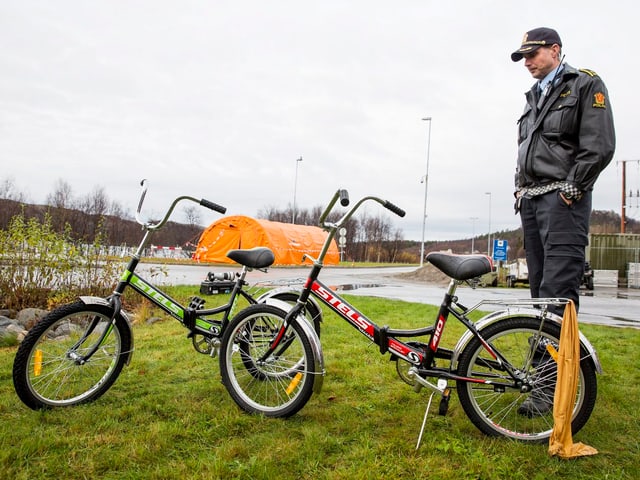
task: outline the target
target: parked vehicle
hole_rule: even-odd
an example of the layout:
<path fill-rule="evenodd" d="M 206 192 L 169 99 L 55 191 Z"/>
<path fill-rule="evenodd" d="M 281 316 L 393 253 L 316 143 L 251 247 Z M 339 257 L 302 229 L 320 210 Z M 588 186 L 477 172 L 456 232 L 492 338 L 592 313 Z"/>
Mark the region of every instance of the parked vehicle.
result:
<path fill-rule="evenodd" d="M 520 258 L 513 262 L 508 265 L 508 271 L 506 281 L 507 287 L 511 288 L 515 287 L 517 283 L 522 283 L 524 284 L 529 282 L 528 269 L 526 259 Z"/>
<path fill-rule="evenodd" d="M 594 290 L 594 272 L 588 260 L 585 264 L 585 268 L 581 284 L 585 286 L 589 290 Z"/>

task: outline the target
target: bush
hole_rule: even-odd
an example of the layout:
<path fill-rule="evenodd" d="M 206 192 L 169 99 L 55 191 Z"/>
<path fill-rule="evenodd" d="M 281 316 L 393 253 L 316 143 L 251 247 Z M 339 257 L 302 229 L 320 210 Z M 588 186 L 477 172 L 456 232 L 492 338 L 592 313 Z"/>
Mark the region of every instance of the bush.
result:
<path fill-rule="evenodd" d="M 94 243 L 89 245 L 79 245 L 72 240 L 69 225 L 62 234 L 53 230 L 50 218 L 47 214 L 41 222 L 35 218 L 27 219 L 22 213 L 11 218 L 7 231 L 0 231 L 0 303 L 2 307 L 18 309 L 28 307 L 50 308 L 84 294 L 103 295 L 112 289 L 116 263 L 101 253 L 103 249 L 101 243 L 102 235 L 96 234 Z"/>

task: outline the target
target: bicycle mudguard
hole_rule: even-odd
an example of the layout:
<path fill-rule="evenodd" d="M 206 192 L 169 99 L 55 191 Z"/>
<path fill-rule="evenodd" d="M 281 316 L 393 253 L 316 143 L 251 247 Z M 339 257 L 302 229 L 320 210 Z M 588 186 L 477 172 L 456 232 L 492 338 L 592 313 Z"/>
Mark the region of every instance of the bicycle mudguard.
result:
<path fill-rule="evenodd" d="M 311 324 L 302 317 L 299 316 L 300 320 L 299 323 L 309 339 L 314 355 L 315 362 L 311 372 L 314 376 L 313 391 L 315 393 L 320 393 L 322 388 L 325 373 L 323 352 L 319 338 Z M 267 298 L 262 302 L 278 308 L 288 313 L 293 307 L 292 305 L 280 300 L 272 298 Z"/>
<path fill-rule="evenodd" d="M 540 318 L 540 310 L 532 308 L 513 307 L 491 313 L 482 318 L 475 323 L 475 327 L 479 331 L 499 321 L 515 317 Z M 588 339 L 580 332 L 579 336 L 580 340 L 580 344 L 586 351 L 597 373 L 602 374 L 602 367 L 599 358 L 595 349 Z M 454 349 L 451 361 L 451 369 L 456 370 L 458 358 L 466 346 L 473 337 L 473 335 L 468 329 L 459 339 Z M 550 321 L 560 325 L 562 324 L 562 317 L 552 313 L 547 313 L 546 321 Z"/>
<path fill-rule="evenodd" d="M 124 310 L 120 310 L 119 315 L 123 317 L 128 328 L 130 333 L 131 343 L 131 347 L 129 352 L 123 352 L 124 355 L 126 355 L 125 365 L 129 366 L 132 356 L 134 349 L 134 337 L 130 319 Z M 91 296 L 80 296 L 79 298 L 84 304 L 89 305 L 99 305 L 103 306 L 112 307 L 112 304 L 106 299 L 101 297 Z"/>
<path fill-rule="evenodd" d="M 290 292 L 299 295 L 302 290 L 302 286 L 283 286 L 268 291 L 259 296 L 256 300 L 258 303 L 262 303 L 267 299 L 272 297 L 278 294 L 283 293 Z M 317 301 L 310 295 L 307 301 L 313 304 L 316 308 L 319 314 L 319 321 L 322 322 L 323 320 L 322 315 L 322 311 Z"/>

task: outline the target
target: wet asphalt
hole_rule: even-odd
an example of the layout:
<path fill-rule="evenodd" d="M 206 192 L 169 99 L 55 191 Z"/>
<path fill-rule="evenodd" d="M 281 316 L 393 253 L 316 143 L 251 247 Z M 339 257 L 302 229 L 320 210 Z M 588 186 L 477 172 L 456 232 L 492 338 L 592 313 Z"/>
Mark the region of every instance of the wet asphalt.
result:
<path fill-rule="evenodd" d="M 325 284 L 339 291 L 353 295 L 381 297 L 439 306 L 443 297 L 445 287 L 399 278 L 397 274 L 415 271 L 415 267 L 404 267 L 347 268 L 343 267 L 324 267 L 319 278 Z M 581 290 L 580 305 L 578 317 L 580 322 L 621 327 L 640 328 L 640 289 L 626 289 L 610 287 L 601 287 L 596 285 L 593 291 Z M 153 281 L 159 284 L 177 284 L 196 285 L 205 280 L 208 272 L 238 271 L 239 267 L 232 266 L 226 267 L 218 266 L 214 267 L 198 265 L 166 265 L 159 268 L 163 273 L 153 276 Z M 479 287 L 474 289 L 465 285 L 458 289 L 457 294 L 462 304 L 471 307 L 482 301 L 491 300 L 502 302 L 530 298 L 528 288 Z M 309 272 L 310 267 L 271 267 L 267 272 L 255 271 L 250 272 L 247 278 L 250 283 L 263 283 L 270 286 L 289 285 L 301 285 Z M 482 306 L 481 310 L 497 310 L 505 306 L 487 304 Z M 148 270 L 151 266 L 145 264 L 139 268 Z M 147 274 L 142 275 L 151 281 Z"/>

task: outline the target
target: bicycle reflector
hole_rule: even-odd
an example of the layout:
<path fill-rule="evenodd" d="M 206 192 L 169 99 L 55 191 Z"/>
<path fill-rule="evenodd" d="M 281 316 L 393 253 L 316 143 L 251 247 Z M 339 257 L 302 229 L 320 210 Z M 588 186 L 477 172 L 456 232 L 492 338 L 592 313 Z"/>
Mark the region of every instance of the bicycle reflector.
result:
<path fill-rule="evenodd" d="M 290 395 L 299 383 L 302 378 L 302 373 L 298 372 L 293 378 L 288 386 L 285 391 L 287 395 Z"/>
<path fill-rule="evenodd" d="M 42 350 L 38 349 L 37 349 L 34 354 L 34 363 L 33 367 L 34 371 L 34 376 L 39 376 L 41 375 L 42 365 L 42 359 L 43 355 Z"/>

